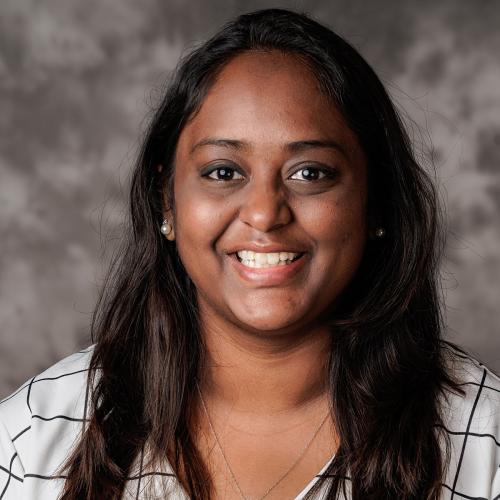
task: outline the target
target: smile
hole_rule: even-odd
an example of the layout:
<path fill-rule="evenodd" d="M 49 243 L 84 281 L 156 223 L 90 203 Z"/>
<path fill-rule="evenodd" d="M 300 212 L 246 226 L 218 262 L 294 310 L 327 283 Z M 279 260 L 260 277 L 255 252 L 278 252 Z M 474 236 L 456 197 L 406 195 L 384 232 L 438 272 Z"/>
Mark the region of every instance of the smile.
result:
<path fill-rule="evenodd" d="M 284 286 L 293 279 L 306 268 L 310 258 L 306 258 L 307 252 L 267 252 L 267 253 L 244 250 L 228 254 L 229 259 L 228 261 L 241 279 L 248 283 L 258 287 L 263 287 Z"/>
<path fill-rule="evenodd" d="M 240 263 L 249 268 L 265 268 L 289 265 L 301 256 L 301 253 L 287 252 L 272 252 L 266 253 L 256 252 L 249 250 L 242 250 L 237 252 L 237 257 Z"/>

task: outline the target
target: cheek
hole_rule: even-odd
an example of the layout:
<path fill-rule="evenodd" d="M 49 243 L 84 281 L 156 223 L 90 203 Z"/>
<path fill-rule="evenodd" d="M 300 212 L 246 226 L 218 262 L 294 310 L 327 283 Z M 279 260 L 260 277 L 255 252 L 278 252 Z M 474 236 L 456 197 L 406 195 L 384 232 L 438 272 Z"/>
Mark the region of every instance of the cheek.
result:
<path fill-rule="evenodd" d="M 185 182 L 182 191 L 176 194 L 175 202 L 176 210 L 175 227 L 177 248 L 181 260 L 191 278 L 201 286 L 206 280 L 220 272 L 220 262 L 215 249 L 217 241 L 227 228 L 229 218 L 228 213 L 230 207 L 225 207 L 224 201 L 216 200 L 206 194 L 190 188 Z"/>
<path fill-rule="evenodd" d="M 364 241 L 366 232 L 366 221 L 365 206 L 362 198 L 353 203 L 353 200 L 347 197 L 343 197 L 332 201 L 330 199 L 323 203 L 317 203 L 309 210 L 304 210 L 301 222 L 305 230 L 311 235 L 318 245 L 324 244 L 343 245 L 356 245 L 360 241 Z"/>
<path fill-rule="evenodd" d="M 199 228 L 206 228 L 210 227 L 209 222 L 214 220 L 217 216 L 217 211 L 214 210 L 213 205 L 210 201 L 199 197 L 193 192 L 188 192 L 176 197 L 175 201 L 176 205 L 176 232 L 181 239 L 184 236 L 188 236 L 199 231 Z M 203 232 L 198 235 L 203 236 Z"/>
<path fill-rule="evenodd" d="M 335 284 L 334 289 L 341 288 L 347 284 L 358 267 L 363 254 L 366 242 L 366 217 L 364 200 L 362 196 L 356 199 L 354 204 L 352 196 L 347 195 L 322 204 L 317 204 L 314 212 L 310 211 L 308 216 L 300 222 L 316 244 L 317 276 L 319 280 L 329 277 Z"/>
<path fill-rule="evenodd" d="M 183 187 L 175 191 L 176 221 L 176 237 L 181 246 L 189 241 L 196 246 L 206 246 L 207 242 L 213 241 L 225 228 L 226 210 L 224 201 L 201 191 L 194 185 L 187 180 L 180 179 L 178 185 Z"/>

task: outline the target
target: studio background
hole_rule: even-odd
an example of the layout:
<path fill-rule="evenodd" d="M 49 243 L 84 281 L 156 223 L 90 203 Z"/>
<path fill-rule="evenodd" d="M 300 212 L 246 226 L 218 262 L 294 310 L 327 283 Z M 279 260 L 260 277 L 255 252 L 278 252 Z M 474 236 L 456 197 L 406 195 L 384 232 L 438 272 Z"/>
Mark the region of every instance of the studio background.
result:
<path fill-rule="evenodd" d="M 403 1 L 323 0 L 276 2 L 221 0 L 85 0 L 2 0 L 0 13 L 0 395 L 4 396 L 24 381 L 61 358 L 89 344 L 89 323 L 105 267 L 115 246 L 125 212 L 129 175 L 148 116 L 160 97 L 169 74 L 181 53 L 216 30 L 222 22 L 241 12 L 268 7 L 288 7 L 306 11 L 347 38 L 372 65 L 406 115 L 420 161 L 436 167 L 442 195 L 446 202 L 449 230 L 443 278 L 449 339 L 466 347 L 491 367 L 500 371 L 500 127 L 500 1 Z"/>

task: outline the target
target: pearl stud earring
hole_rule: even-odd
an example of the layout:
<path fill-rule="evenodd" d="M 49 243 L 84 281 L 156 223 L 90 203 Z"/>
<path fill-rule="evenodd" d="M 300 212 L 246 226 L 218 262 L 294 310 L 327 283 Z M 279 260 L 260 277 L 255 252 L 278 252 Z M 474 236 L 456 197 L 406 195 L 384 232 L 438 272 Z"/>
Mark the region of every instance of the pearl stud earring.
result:
<path fill-rule="evenodd" d="M 162 223 L 162 225 L 160 229 L 161 233 L 170 239 L 169 236 L 172 232 L 172 225 L 169 223 L 167 219 L 164 219 Z"/>
<path fill-rule="evenodd" d="M 386 232 L 386 230 L 382 227 L 377 227 L 374 232 L 374 236 L 378 238 L 382 238 L 385 236 Z"/>

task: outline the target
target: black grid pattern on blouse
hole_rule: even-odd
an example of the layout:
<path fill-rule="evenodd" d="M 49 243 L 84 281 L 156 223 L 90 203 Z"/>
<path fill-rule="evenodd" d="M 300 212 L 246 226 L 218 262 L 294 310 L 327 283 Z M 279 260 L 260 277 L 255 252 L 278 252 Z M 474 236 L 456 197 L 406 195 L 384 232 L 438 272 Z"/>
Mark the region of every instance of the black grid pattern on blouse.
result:
<path fill-rule="evenodd" d="M 488 498 L 479 496 L 473 491 L 457 491 L 457 484 L 460 477 L 462 465 L 470 443 L 472 439 L 485 439 L 492 440 L 496 446 L 500 448 L 500 443 L 494 435 L 487 433 L 477 433 L 472 431 L 476 410 L 481 400 L 489 390 L 500 394 L 500 390 L 488 384 L 489 373 L 480 363 L 483 373 L 480 383 L 473 381 L 464 382 L 460 385 L 475 386 L 476 392 L 474 402 L 468 417 L 466 428 L 462 430 L 442 428 L 449 434 L 456 436 L 463 436 L 462 446 L 456 472 L 452 484 L 442 484 L 443 491 L 447 490 L 450 494 L 449 499 L 453 500 L 461 498 L 479 500 L 500 500 L 500 491 L 495 492 L 495 496 Z M 66 415 L 38 415 L 31 412 L 30 398 L 32 391 L 36 389 L 36 384 L 45 381 L 51 381 L 89 371 L 87 368 L 49 377 L 33 378 L 11 395 L 0 402 L 0 406 L 12 398 L 25 398 L 25 403 L 31 415 L 31 420 L 36 419 L 46 423 L 61 419 L 81 423 L 88 421 L 87 416 L 88 384 L 86 391 L 84 409 L 82 417 L 77 418 Z M 9 495 L 9 487 L 15 482 L 22 482 L 27 478 L 44 481 L 48 481 L 56 479 L 65 479 L 65 475 L 43 475 L 32 472 L 26 472 L 22 478 L 12 472 L 14 462 L 18 456 L 17 452 L 14 452 L 7 463 L 0 463 L 0 500 L 20 500 L 16 497 Z M 140 499 L 141 485 L 141 480 L 146 477 L 155 476 L 174 476 L 173 474 L 164 472 L 142 472 L 142 455 L 141 453 L 140 474 L 128 477 L 128 481 L 137 481 L 136 500 Z M 19 429 L 12 438 L 12 443 L 27 436 L 32 425 Z M 476 365 L 477 361 L 467 358 Z M 88 352 L 89 348 L 79 353 Z M 496 468 L 500 468 L 500 463 Z"/>

